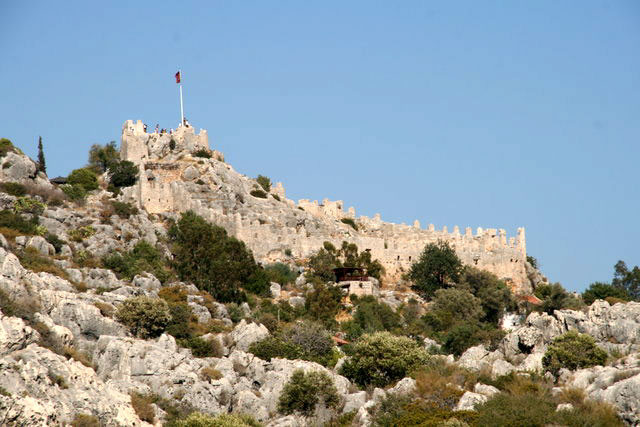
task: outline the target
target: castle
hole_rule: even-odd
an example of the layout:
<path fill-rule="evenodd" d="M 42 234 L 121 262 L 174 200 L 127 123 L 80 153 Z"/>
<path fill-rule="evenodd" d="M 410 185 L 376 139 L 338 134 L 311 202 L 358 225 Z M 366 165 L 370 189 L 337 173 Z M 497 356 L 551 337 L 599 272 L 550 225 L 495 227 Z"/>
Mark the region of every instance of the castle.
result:
<path fill-rule="evenodd" d="M 357 217 L 354 208 L 345 209 L 342 201 L 318 201 L 301 200 L 297 203 L 288 199 L 283 185 L 279 182 L 266 194 L 255 191 L 261 189 L 255 180 L 238 173 L 225 163 L 222 153 L 209 150 L 208 133 L 202 129 L 198 134 L 192 126 L 181 126 L 170 133 L 146 133 L 141 121 L 126 120 L 122 130 L 121 158 L 135 163 L 140 168 L 140 177 L 136 185 L 125 189 L 122 196 L 152 214 L 166 214 L 192 210 L 214 223 L 223 227 L 232 235 L 244 241 L 259 261 L 272 262 L 307 258 L 320 248 L 326 240 L 340 247 L 342 240 L 354 243 L 362 250 L 370 250 L 373 257 L 381 261 L 387 272 L 387 281 L 398 279 L 418 258 L 425 245 L 442 239 L 450 243 L 464 264 L 487 270 L 507 281 L 515 292 L 523 294 L 532 292 L 527 272 L 525 229 L 519 228 L 515 237 L 508 238 L 505 230 L 478 228 L 475 235 L 469 227 L 462 233 L 457 225 L 450 233 L 446 227 L 437 231 L 432 223 L 425 230 L 416 220 L 411 226 L 384 222 L 377 213 L 373 218 L 363 216 Z M 357 228 L 343 222 L 345 218 L 352 219 Z"/>

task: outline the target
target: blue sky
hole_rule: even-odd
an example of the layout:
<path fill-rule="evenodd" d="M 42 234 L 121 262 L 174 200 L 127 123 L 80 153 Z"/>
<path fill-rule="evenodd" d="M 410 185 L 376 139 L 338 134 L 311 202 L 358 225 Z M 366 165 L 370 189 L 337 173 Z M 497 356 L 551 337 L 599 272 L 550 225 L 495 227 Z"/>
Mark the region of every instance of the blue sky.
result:
<path fill-rule="evenodd" d="M 388 221 L 466 227 L 505 228 L 511 236 L 520 225 L 527 228 L 528 253 L 538 258 L 546 275 L 570 289 L 579 291 L 595 280 L 609 281 L 618 258 L 632 265 L 640 264 L 640 172 L 640 1 L 521 1 L 286 2 L 288 1 L 164 2 L 77 2 L 0 2 L 0 133 L 34 157 L 38 134 L 43 136 L 50 176 L 64 175 L 85 163 L 89 145 L 119 139 L 122 123 L 130 117 L 171 129 L 179 122 L 178 89 L 172 77 L 179 65 L 184 71 L 185 114 L 196 127 L 208 128 L 212 148 L 222 151 L 235 169 L 252 177 L 262 173 L 285 183 L 289 198 L 340 199 L 367 216 L 378 212 Z"/>

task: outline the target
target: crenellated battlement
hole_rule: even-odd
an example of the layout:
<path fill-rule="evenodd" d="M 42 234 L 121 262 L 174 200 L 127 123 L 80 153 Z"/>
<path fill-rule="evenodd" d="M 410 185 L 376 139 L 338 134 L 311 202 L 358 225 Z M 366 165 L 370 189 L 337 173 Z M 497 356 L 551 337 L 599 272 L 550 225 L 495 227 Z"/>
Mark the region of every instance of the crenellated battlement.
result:
<path fill-rule="evenodd" d="M 244 241 L 258 259 L 264 262 L 288 261 L 307 258 L 328 241 L 339 247 L 344 240 L 357 244 L 360 249 L 370 251 L 373 257 L 380 260 L 387 272 L 387 282 L 399 279 L 419 257 L 425 245 L 442 240 L 449 242 L 463 262 L 492 272 L 510 283 L 516 292 L 525 293 L 531 289 L 526 272 L 526 241 L 524 228 L 519 228 L 515 236 L 508 236 L 504 229 L 478 227 L 474 235 L 472 227 L 466 227 L 463 234 L 459 226 L 436 228 L 432 223 L 423 228 L 417 219 L 410 225 L 385 222 L 378 213 L 371 218 L 357 215 L 354 207 L 345 208 L 343 201 L 301 199 L 297 203 L 286 198 L 286 192 L 282 183 L 275 183 L 265 198 L 258 198 L 251 194 L 258 186 L 255 180 L 235 172 L 231 166 L 223 162 L 222 154 L 214 151 L 211 159 L 193 156 L 199 150 L 204 149 L 210 152 L 207 132 L 203 129 L 197 134 L 192 126 L 182 126 L 175 130 L 147 133 L 142 122 L 127 120 L 123 126 L 121 150 L 121 158 L 132 161 L 140 166 L 140 177 L 135 186 L 126 188 L 122 195 L 151 213 L 175 213 L 190 210 L 223 227 L 232 235 Z M 357 226 L 357 230 L 341 221 L 346 218 L 352 219 Z"/>

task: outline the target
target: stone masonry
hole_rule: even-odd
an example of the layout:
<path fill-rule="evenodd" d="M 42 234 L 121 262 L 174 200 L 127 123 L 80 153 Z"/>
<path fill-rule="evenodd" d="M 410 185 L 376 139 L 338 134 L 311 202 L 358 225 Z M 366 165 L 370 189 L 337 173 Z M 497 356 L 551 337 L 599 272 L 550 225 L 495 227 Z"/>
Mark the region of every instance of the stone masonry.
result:
<path fill-rule="evenodd" d="M 225 162 L 221 153 L 210 150 L 206 129 L 196 134 L 193 127 L 181 126 L 170 134 L 145 133 L 142 121 L 127 120 L 123 126 L 121 150 L 121 159 L 131 161 L 139 166 L 141 173 L 136 185 L 125 190 L 123 195 L 152 214 L 171 214 L 192 210 L 210 221 L 223 227 L 232 235 L 244 241 L 261 262 L 287 261 L 307 258 L 320 248 L 326 240 L 338 246 L 345 240 L 356 244 L 360 250 L 371 250 L 372 256 L 382 262 L 387 272 L 387 281 L 397 280 L 418 258 L 425 245 L 441 239 L 450 242 L 464 263 L 489 271 L 506 280 L 517 293 L 531 293 L 531 286 L 526 271 L 526 244 L 524 228 L 518 228 L 516 237 L 508 238 L 505 230 L 477 228 L 475 235 L 469 227 L 462 233 L 457 225 L 449 232 L 446 226 L 437 231 L 432 223 L 424 230 L 416 220 L 412 226 L 383 222 L 378 213 L 372 218 L 364 216 L 357 217 L 354 208 L 345 209 L 342 201 L 318 201 L 301 200 L 297 203 L 286 198 L 284 186 L 280 183 L 275 184 L 265 199 L 250 195 L 251 191 L 260 189 L 256 181 L 235 171 Z M 352 218 L 358 226 L 358 230 L 342 222 L 342 218 Z M 199 149 L 211 152 L 211 158 L 194 156 Z"/>

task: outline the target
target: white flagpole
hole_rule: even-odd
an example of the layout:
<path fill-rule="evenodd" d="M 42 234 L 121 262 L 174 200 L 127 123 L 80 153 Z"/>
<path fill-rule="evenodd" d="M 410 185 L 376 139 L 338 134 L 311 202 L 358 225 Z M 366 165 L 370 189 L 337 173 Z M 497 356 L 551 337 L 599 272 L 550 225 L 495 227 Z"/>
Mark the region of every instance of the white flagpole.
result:
<path fill-rule="evenodd" d="M 184 125 L 184 119 L 183 100 L 182 85 L 181 80 L 182 82 L 182 77 L 181 70 L 179 70 L 180 82 L 179 86 L 180 96 L 180 101 L 181 115 L 180 126 Z"/>

